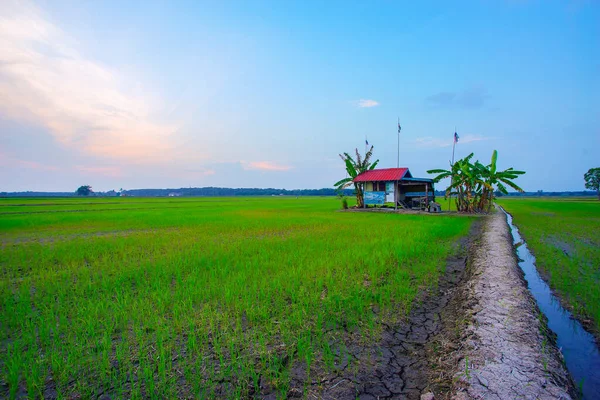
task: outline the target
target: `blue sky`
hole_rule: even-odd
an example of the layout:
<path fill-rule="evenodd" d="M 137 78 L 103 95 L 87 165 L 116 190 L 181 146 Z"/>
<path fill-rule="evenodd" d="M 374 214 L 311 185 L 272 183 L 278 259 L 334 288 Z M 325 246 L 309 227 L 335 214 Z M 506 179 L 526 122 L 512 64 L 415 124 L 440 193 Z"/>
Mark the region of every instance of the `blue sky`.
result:
<path fill-rule="evenodd" d="M 400 165 L 409 167 L 415 176 L 424 176 L 427 169 L 448 167 L 455 125 L 461 139 L 455 151 L 458 158 L 473 152 L 484 162 L 498 149 L 500 168 L 514 167 L 528 172 L 517 182 L 527 190 L 583 190 L 583 173 L 600 164 L 600 3 L 592 1 L 523 1 L 422 2 L 162 1 L 97 1 L 51 0 L 32 2 L 5 0 L 0 7 L 0 191 L 35 190 L 74 191 L 79 185 L 90 184 L 96 190 L 195 186 L 306 188 L 328 187 L 346 175 L 337 153 L 364 148 L 365 135 L 373 146 L 383 168 L 396 166 L 398 116 L 401 122 Z"/>

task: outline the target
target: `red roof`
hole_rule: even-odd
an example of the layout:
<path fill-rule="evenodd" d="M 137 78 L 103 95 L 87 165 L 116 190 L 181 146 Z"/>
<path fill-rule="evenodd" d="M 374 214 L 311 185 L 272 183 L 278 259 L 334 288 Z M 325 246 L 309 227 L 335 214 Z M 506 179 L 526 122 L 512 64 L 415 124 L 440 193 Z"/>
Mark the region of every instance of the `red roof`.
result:
<path fill-rule="evenodd" d="M 355 178 L 354 178 L 353 182 L 361 182 L 384 181 L 398 181 L 405 177 L 411 177 L 411 175 L 407 168 L 388 168 L 384 169 L 376 169 L 364 172 L 360 174 Z"/>

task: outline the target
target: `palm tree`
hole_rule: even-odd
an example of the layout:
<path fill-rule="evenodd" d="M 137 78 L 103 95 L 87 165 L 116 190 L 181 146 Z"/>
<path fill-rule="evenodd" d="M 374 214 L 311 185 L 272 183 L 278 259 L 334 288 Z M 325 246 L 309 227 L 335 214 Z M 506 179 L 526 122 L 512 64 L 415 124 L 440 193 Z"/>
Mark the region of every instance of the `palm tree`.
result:
<path fill-rule="evenodd" d="M 347 177 L 335 183 L 336 189 L 341 191 L 354 183 L 355 192 L 357 200 L 357 205 L 359 208 L 364 206 L 363 199 L 364 199 L 363 192 L 363 188 L 361 183 L 353 182 L 354 178 L 355 178 L 362 173 L 369 170 L 373 170 L 379 162 L 379 159 L 372 163 L 370 161 L 373 151 L 373 145 L 362 158 L 357 148 L 355 149 L 356 157 L 356 161 L 348 153 L 338 154 L 346 166 Z"/>

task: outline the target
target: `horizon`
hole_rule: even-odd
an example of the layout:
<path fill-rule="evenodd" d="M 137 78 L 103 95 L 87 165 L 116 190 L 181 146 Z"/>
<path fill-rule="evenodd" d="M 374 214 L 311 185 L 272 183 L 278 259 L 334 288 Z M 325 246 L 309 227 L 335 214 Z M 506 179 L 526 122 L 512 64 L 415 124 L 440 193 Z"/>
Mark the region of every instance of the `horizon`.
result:
<path fill-rule="evenodd" d="M 0 7 L 0 192 L 72 192 L 87 183 L 100 192 L 130 187 L 149 188 L 223 187 L 228 188 L 329 188 L 346 174 L 338 153 L 362 151 L 366 140 L 374 147 L 374 159 L 380 159 L 379 168 L 395 167 L 397 154 L 397 117 L 403 129 L 400 138 L 400 164 L 409 168 L 415 177 L 430 177 L 425 170 L 448 167 L 455 128 L 461 138 L 456 146 L 457 160 L 472 152 L 485 165 L 497 148 L 499 169 L 511 167 L 528 172 L 515 182 L 527 192 L 585 191 L 583 174 L 599 164 L 596 150 L 600 144 L 600 3 L 583 1 L 515 1 L 412 4 L 300 3 L 267 1 L 250 4 L 237 1 L 213 3 L 141 1 L 124 4 L 114 1 L 74 4 L 68 0 L 7 1 Z"/>
<path fill-rule="evenodd" d="M 123 193 L 139 191 L 167 191 L 190 190 L 216 189 L 221 190 L 256 190 L 260 191 L 279 190 L 288 192 L 301 191 L 316 191 L 327 190 L 336 191 L 335 187 L 328 187 L 300 188 L 298 187 L 289 189 L 278 187 L 236 187 L 214 186 L 204 186 L 200 187 L 163 187 L 133 188 L 120 190 L 116 189 L 111 189 L 104 191 L 95 191 L 92 186 L 91 198 L 100 193 L 100 197 L 114 197 L 113 195 L 106 196 L 106 193 L 114 192 L 117 193 Z M 592 190 L 587 189 L 570 191 L 545 191 L 543 190 L 518 192 L 512 189 L 507 194 L 501 196 L 515 196 L 536 194 L 542 196 L 554 193 L 582 193 L 586 196 L 597 196 L 597 192 Z M 8 195 L 20 193 L 30 193 L 49 194 L 68 193 L 78 197 L 91 197 L 88 195 L 77 196 L 75 191 L 37 191 L 27 190 L 25 191 L 14 191 L 8 192 L 4 191 L 0 191 L 0 197 L 9 197 L 7 196 L 2 196 L 3 193 Z M 217 195 L 213 196 L 203 195 L 187 195 L 183 197 L 222 197 L 227 195 Z M 138 197 L 162 197 L 162 195 L 138 195 Z M 354 191 L 353 186 L 343 189 L 345 193 Z M 434 188 L 434 192 L 438 193 L 447 191 L 444 189 Z M 241 197 L 255 195 L 238 195 Z M 41 195 L 36 195 L 35 197 L 44 197 Z"/>

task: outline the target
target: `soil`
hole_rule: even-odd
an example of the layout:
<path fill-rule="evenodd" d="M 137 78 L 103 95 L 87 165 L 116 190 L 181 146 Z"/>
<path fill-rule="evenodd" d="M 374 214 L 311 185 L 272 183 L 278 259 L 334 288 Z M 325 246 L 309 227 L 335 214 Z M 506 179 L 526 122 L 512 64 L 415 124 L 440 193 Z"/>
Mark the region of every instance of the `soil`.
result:
<path fill-rule="evenodd" d="M 536 399 L 540 398 L 567 399 L 575 398 L 576 394 L 572 380 L 567 372 L 561 355 L 556 346 L 555 339 L 547 328 L 546 321 L 528 290 L 516 258 L 508 226 L 502 214 L 496 213 L 485 219 L 483 232 L 475 246 L 471 248 L 469 256 L 468 279 L 463 291 L 464 302 L 463 306 L 465 323 L 469 325 L 463 331 L 461 341 L 467 345 L 461 352 L 463 356 L 454 369 L 455 376 L 469 398 L 503 399 L 512 398 Z"/>

